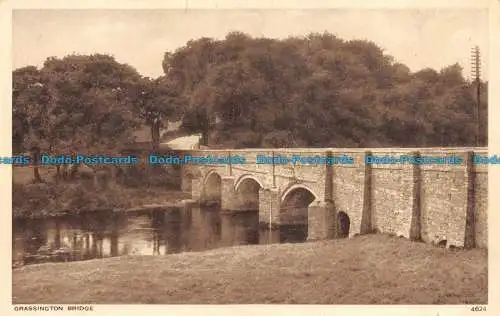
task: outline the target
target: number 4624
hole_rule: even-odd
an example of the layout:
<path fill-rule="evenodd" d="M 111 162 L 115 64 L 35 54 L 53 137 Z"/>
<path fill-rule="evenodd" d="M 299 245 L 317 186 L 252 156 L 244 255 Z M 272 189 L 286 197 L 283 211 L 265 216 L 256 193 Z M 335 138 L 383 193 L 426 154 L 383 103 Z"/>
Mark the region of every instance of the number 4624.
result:
<path fill-rule="evenodd" d="M 472 306 L 470 310 L 474 312 L 482 311 L 486 311 L 486 306 Z"/>

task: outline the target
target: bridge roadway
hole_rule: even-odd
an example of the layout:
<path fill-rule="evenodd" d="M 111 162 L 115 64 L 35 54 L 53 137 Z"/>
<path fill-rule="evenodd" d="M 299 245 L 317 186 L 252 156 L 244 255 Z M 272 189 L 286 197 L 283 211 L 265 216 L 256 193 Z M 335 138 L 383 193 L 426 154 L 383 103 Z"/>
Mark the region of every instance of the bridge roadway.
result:
<path fill-rule="evenodd" d="M 466 247 L 487 247 L 487 225 L 488 165 L 472 164 L 472 155 L 488 155 L 487 148 L 373 148 L 369 149 L 351 148 L 304 148 L 278 149 L 192 150 L 182 151 L 180 155 L 231 157 L 238 156 L 246 158 L 246 164 L 208 164 L 204 165 L 186 164 L 182 166 L 183 189 L 191 192 L 193 199 L 203 202 L 219 200 L 224 211 L 258 210 L 260 223 L 273 226 L 305 222 L 308 228 L 308 240 L 324 239 L 378 232 L 388 233 L 426 242 L 436 242 L 446 240 L 447 246 Z M 256 164 L 257 155 L 276 156 L 336 156 L 345 155 L 353 158 L 353 164 L 319 164 L 313 165 L 291 164 Z M 463 164 L 364 164 L 365 158 L 369 155 L 455 157 L 463 158 Z"/>

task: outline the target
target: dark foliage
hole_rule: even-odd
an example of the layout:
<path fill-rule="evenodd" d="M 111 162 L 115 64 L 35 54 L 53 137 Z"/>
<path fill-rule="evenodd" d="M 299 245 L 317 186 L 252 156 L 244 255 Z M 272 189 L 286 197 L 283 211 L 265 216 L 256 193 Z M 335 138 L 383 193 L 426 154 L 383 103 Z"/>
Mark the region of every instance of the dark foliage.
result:
<path fill-rule="evenodd" d="M 191 41 L 175 52 L 167 54 L 163 64 L 167 76 L 176 82 L 176 88 L 187 100 L 183 125 L 185 131 L 210 133 L 211 145 L 231 147 L 391 147 L 473 146 L 475 138 L 473 111 L 475 104 L 475 84 L 464 79 L 461 67 L 456 63 L 440 70 L 426 69 L 413 73 L 405 65 L 398 63 L 372 42 L 358 40 L 344 41 L 329 33 L 315 34 L 300 38 L 294 37 L 283 40 L 249 37 L 243 33 L 230 33 L 224 40 L 202 39 Z M 482 132 L 480 140 L 481 145 L 487 144 L 487 83 L 482 83 L 481 118 Z"/>

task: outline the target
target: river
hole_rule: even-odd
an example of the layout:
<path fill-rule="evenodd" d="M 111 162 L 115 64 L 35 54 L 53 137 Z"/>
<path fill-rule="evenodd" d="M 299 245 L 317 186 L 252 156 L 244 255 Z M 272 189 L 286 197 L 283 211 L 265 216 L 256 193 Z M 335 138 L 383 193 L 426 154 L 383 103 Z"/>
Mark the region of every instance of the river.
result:
<path fill-rule="evenodd" d="M 127 212 L 97 211 L 77 215 L 28 220 L 14 220 L 13 225 L 13 266 L 50 262 L 75 261 L 130 255 L 163 255 L 191 251 L 202 251 L 215 248 L 239 245 L 296 242 L 303 242 L 307 235 L 307 225 L 291 225 L 272 230 L 258 225 L 258 211 L 248 211 L 236 213 L 221 212 L 217 207 L 193 207 Z"/>

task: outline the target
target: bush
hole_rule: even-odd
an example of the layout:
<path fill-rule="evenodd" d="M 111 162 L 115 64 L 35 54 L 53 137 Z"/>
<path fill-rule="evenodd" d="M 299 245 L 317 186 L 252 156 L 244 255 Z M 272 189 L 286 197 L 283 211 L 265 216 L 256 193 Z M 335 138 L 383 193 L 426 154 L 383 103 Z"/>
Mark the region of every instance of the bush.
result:
<path fill-rule="evenodd" d="M 135 166 L 125 169 L 120 179 L 120 183 L 125 186 L 134 188 L 143 187 L 161 187 L 171 189 L 180 189 L 181 180 L 180 169 L 173 166 L 168 168 L 152 165 L 147 165 L 143 166 Z"/>
<path fill-rule="evenodd" d="M 62 212 L 78 212 L 86 210 L 105 209 L 110 209 L 122 207 L 129 207 L 131 204 L 131 195 L 120 187 L 109 188 L 105 190 L 101 188 L 95 188 L 87 183 L 50 183 L 52 184 L 41 183 L 43 184 L 13 185 L 13 217 L 32 217 L 58 215 Z"/>

